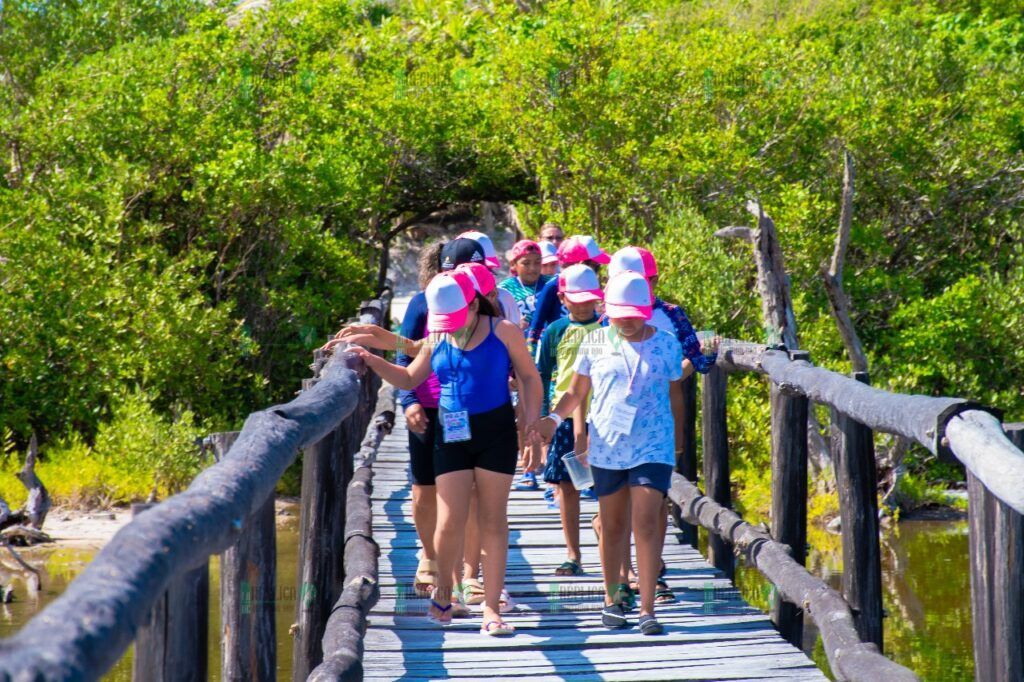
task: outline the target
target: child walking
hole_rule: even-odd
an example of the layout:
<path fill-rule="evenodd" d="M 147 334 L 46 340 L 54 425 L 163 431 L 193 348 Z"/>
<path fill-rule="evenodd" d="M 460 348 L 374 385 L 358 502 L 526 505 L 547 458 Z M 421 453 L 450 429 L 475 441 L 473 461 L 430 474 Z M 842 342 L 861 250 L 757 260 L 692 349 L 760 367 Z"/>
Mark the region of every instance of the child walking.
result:
<path fill-rule="evenodd" d="M 646 279 L 641 274 L 625 271 L 610 279 L 604 291 L 605 311 L 611 325 L 590 331 L 579 347 L 570 386 L 549 415 L 536 423 L 532 430 L 548 443 L 558 427 L 592 393 L 588 417 L 589 460 L 602 522 L 600 545 L 602 569 L 606 590 L 602 621 L 605 626 L 615 628 L 628 626 L 623 600 L 629 589 L 621 573 L 622 559 L 629 536 L 629 518 L 636 543 L 641 601 L 638 624 L 643 635 L 654 635 L 664 631 L 655 616 L 655 588 L 664 537 L 659 519 L 670 484 L 674 461 L 674 425 L 670 402 L 670 386 L 682 379 L 682 349 L 676 338 L 647 324 L 652 314 L 651 289 Z"/>
<path fill-rule="evenodd" d="M 538 353 L 538 366 L 545 396 L 550 398 L 550 404 L 557 404 L 570 385 L 579 346 L 587 334 L 600 326 L 595 306 L 603 297 L 596 273 L 586 265 L 578 264 L 569 267 L 558 275 L 558 298 L 570 314 L 548 325 L 542 336 Z M 560 499 L 560 515 L 567 548 L 567 559 L 554 571 L 557 576 L 572 576 L 583 574 L 580 544 L 580 494 L 573 484 L 562 460 L 562 456 L 575 450 L 574 420 L 570 416 L 562 422 L 555 431 L 548 453 L 546 466 L 543 475 L 544 481 L 558 486 Z"/>

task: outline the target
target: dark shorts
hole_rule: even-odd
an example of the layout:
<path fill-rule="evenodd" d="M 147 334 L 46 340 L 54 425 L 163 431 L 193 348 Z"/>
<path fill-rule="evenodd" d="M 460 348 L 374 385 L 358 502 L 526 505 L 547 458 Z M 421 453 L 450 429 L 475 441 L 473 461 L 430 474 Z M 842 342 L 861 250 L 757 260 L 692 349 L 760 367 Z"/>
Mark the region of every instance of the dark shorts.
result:
<path fill-rule="evenodd" d="M 599 497 L 610 495 L 618 491 L 625 485 L 651 487 L 666 495 L 670 487 L 673 467 L 667 464 L 646 463 L 624 470 L 606 469 L 591 465 L 591 469 L 594 481 L 594 492 Z"/>
<path fill-rule="evenodd" d="M 410 458 L 410 475 L 413 485 L 435 485 L 434 454 L 435 433 L 438 421 L 438 408 L 423 408 L 427 418 L 427 429 L 422 435 L 409 430 L 408 435 Z"/>
<path fill-rule="evenodd" d="M 569 474 L 562 460 L 562 456 L 573 451 L 575 446 L 574 441 L 573 418 L 566 418 L 557 428 L 550 444 L 545 468 L 543 472 L 543 480 L 548 483 L 572 482 Z"/>
<path fill-rule="evenodd" d="M 511 402 L 490 411 L 469 416 L 471 439 L 467 441 L 443 443 L 443 429 L 439 426 L 435 429 L 434 466 L 435 477 L 452 472 L 480 468 L 499 473 L 514 475 L 518 459 L 518 438 L 514 409 Z"/>

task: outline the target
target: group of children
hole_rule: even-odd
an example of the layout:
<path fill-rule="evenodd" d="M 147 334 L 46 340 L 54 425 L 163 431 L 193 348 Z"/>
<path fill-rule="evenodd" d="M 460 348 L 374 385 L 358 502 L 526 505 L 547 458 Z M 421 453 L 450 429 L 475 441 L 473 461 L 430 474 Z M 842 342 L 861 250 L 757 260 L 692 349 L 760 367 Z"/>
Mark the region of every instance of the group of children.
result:
<path fill-rule="evenodd" d="M 490 238 L 479 232 L 466 232 L 445 244 L 423 249 L 420 265 L 422 291 L 411 299 L 398 335 L 370 324 L 345 327 L 328 346 L 343 342 L 397 352 L 396 364 L 356 346 L 369 367 L 398 389 L 408 425 L 414 521 L 422 548 L 413 587 L 431 600 L 426 617 L 440 625 L 469 614 L 468 605 L 482 604 L 484 635 L 508 635 L 515 629 L 501 617 L 515 605 L 504 587 L 508 544 L 507 502 L 517 465 L 528 476 L 542 469 L 544 481 L 556 487 L 568 555 L 556 575 L 579 575 L 584 571 L 580 545 L 580 495 L 562 459 L 571 453 L 589 467 L 600 512 L 593 519 L 606 591 L 602 622 L 610 628 L 625 627 L 640 595 L 638 626 L 645 635 L 663 631 L 655 616 L 655 602 L 675 600 L 663 577 L 662 545 L 667 527 L 666 497 L 676 457 L 682 402 L 681 380 L 695 370 L 705 372 L 715 363 L 715 341 L 702 346 L 682 309 L 653 295 L 659 272 L 651 252 L 630 246 L 608 256 L 591 236 L 564 237 L 558 225 L 544 224 L 537 241 L 521 240 L 506 254 L 513 275 L 498 284 L 493 273 L 501 264 Z M 630 531 L 636 543 L 637 572 L 632 569 Z M 601 288 L 600 271 L 607 265 L 607 283 Z"/>

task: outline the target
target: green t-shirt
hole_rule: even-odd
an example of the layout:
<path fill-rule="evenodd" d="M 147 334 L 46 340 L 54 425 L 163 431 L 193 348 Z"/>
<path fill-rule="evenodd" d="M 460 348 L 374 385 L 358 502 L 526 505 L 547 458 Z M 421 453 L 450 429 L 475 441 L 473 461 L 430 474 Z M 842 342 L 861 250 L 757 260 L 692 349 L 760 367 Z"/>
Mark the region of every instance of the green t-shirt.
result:
<path fill-rule="evenodd" d="M 547 326 L 541 339 L 538 354 L 538 368 L 543 382 L 545 402 L 544 409 L 545 414 L 558 402 L 568 389 L 573 375 L 573 369 L 580 344 L 590 331 L 600 327 L 599 317 L 595 315 L 592 320 L 584 323 L 575 321 L 568 316 L 559 319 Z"/>
<path fill-rule="evenodd" d="M 498 284 L 498 287 L 510 292 L 518 305 L 521 315 L 530 324 L 536 307 L 536 298 L 540 291 L 551 278 L 551 276 L 541 275 L 535 285 L 526 286 L 515 276 L 509 277 Z"/>

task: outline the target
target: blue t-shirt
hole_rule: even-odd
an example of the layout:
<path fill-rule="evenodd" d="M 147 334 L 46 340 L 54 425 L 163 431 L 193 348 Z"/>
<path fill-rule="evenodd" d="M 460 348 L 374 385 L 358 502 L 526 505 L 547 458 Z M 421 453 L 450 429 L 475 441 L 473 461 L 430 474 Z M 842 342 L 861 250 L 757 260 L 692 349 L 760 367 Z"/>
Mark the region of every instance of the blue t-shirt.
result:
<path fill-rule="evenodd" d="M 536 298 L 536 304 L 527 339 L 531 354 L 535 353 L 545 328 L 551 323 L 568 314 L 567 310 L 562 305 L 558 297 L 558 277 L 553 277 L 540 291 Z"/>
<path fill-rule="evenodd" d="M 589 333 L 580 345 L 574 367 L 576 373 L 590 377 L 592 384 L 588 423 L 590 427 L 589 460 L 592 465 L 607 469 L 624 470 L 648 463 L 675 465 L 675 441 L 674 420 L 670 404 L 670 382 L 682 378 L 682 349 L 677 339 L 671 334 L 655 329 L 650 337 L 639 343 L 627 342 L 620 337 L 614 327 L 602 327 Z M 612 426 L 614 413 L 624 401 L 637 409 L 629 434 L 617 434 Z"/>

